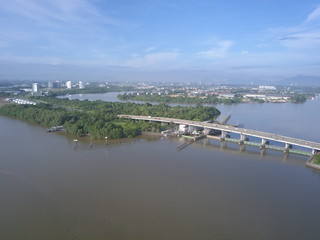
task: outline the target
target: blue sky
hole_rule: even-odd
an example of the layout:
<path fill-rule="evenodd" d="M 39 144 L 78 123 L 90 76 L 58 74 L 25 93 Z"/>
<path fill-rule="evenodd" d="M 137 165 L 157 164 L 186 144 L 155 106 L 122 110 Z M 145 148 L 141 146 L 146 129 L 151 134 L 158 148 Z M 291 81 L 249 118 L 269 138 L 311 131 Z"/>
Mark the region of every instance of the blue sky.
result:
<path fill-rule="evenodd" d="M 141 80 L 177 80 L 200 81 L 205 80 L 220 81 L 275 80 L 298 75 L 320 76 L 320 1 L 304 0 L 267 0 L 260 1 L 246 0 L 226 0 L 222 1 L 206 0 L 88 0 L 0 0 L 0 79 L 55 79 L 68 80 L 79 79 L 88 81 L 103 80 L 109 81 L 118 80 L 134 81 Z"/>

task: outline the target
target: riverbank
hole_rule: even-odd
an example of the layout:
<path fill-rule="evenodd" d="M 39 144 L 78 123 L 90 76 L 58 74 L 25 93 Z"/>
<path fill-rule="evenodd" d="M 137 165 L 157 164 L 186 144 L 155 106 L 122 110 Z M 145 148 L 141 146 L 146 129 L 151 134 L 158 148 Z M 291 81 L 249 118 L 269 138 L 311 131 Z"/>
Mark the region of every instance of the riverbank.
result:
<path fill-rule="evenodd" d="M 130 93 L 121 93 L 117 95 L 118 99 L 127 101 L 129 100 L 147 102 L 156 102 L 168 104 L 170 103 L 183 104 L 224 104 L 247 103 L 290 103 L 288 102 L 297 103 L 303 103 L 307 100 L 306 96 L 301 94 L 289 96 L 283 95 L 257 94 L 253 94 L 235 95 L 232 97 L 222 98 L 218 96 L 213 95 L 209 96 L 196 96 L 174 95 L 141 95 L 137 93 L 137 95 Z"/>
<path fill-rule="evenodd" d="M 152 132 L 145 131 L 141 132 L 141 135 L 144 136 L 162 136 L 164 135 L 160 132 Z"/>
<path fill-rule="evenodd" d="M 318 159 L 319 157 L 320 159 L 320 153 L 316 153 L 318 154 L 314 154 L 306 163 L 307 166 L 315 169 L 320 170 L 320 165 L 316 163 Z"/>
<path fill-rule="evenodd" d="M 116 115 L 123 114 L 130 114 L 134 113 L 140 115 L 147 115 L 167 117 L 173 117 L 197 121 L 203 121 L 216 118 L 221 113 L 214 107 L 201 107 L 201 108 L 177 106 L 173 107 L 165 105 L 137 104 L 133 103 L 120 103 L 96 101 L 94 102 L 63 99 L 59 99 L 50 97 L 35 97 L 33 101 L 42 101 L 42 103 L 37 105 L 23 105 L 11 104 L 5 106 L 0 109 L 0 115 L 27 121 L 39 125 L 48 126 L 63 126 L 67 131 L 80 137 L 89 135 L 94 139 L 103 139 L 107 136 L 110 139 L 118 139 L 128 137 L 133 137 L 138 135 L 142 132 L 160 132 L 169 128 L 159 123 L 149 122 L 133 121 L 125 119 L 119 119 Z"/>

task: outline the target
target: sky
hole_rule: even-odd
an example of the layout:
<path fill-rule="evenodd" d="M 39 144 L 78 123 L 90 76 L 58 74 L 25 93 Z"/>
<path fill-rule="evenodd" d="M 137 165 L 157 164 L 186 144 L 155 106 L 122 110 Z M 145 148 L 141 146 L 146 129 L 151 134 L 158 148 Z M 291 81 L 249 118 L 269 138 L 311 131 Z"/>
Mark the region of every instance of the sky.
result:
<path fill-rule="evenodd" d="M 320 1 L 303 0 L 149 0 L 0 0 L 0 79 L 61 80 L 108 81 L 214 81 L 218 82 L 273 81 L 299 75 L 316 76 L 320 77 Z"/>

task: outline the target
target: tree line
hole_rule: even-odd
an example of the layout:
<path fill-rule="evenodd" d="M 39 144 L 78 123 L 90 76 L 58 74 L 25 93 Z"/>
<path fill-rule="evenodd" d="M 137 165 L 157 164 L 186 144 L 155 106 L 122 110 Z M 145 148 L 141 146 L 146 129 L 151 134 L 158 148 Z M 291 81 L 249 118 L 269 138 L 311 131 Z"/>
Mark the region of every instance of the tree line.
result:
<path fill-rule="evenodd" d="M 229 99 L 219 98 L 214 95 L 206 96 L 205 98 L 197 96 L 193 97 L 188 97 L 183 95 L 174 97 L 167 95 L 144 95 L 146 94 L 139 95 L 119 94 L 117 97 L 121 100 L 131 100 L 142 101 L 147 102 L 147 101 L 151 102 L 170 103 L 175 103 L 198 104 L 217 104 L 221 103 L 228 104 L 239 103 L 243 102 L 243 98 L 240 94 L 236 94 L 234 98 Z M 296 94 L 290 97 L 290 101 L 294 103 L 303 103 L 307 100 L 308 94 Z M 260 99 L 251 98 L 250 101 L 253 102 L 263 103 L 267 101 Z"/>
<path fill-rule="evenodd" d="M 197 96 L 193 97 L 189 97 L 183 96 L 184 95 L 174 97 L 166 95 L 135 95 L 119 94 L 117 97 L 121 100 L 128 100 L 147 101 L 151 102 L 170 103 L 174 103 L 201 104 L 212 104 L 225 103 L 225 104 L 240 103 L 243 99 L 239 96 L 234 97 L 236 98 L 228 99 L 221 99 L 214 95 L 208 96 L 205 97 L 205 98 Z"/>

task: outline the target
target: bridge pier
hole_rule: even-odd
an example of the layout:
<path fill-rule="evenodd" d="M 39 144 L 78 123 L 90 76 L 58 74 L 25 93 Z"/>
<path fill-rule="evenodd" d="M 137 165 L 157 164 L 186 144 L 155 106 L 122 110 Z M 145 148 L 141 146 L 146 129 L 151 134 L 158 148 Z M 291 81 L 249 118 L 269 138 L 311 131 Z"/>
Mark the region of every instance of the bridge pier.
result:
<path fill-rule="evenodd" d="M 293 148 L 292 147 L 292 145 L 288 143 L 285 143 L 284 153 L 290 152 L 289 151 L 289 149 Z"/>
<path fill-rule="evenodd" d="M 260 146 L 261 152 L 260 150 L 260 155 L 261 157 L 266 154 L 266 148 L 261 148 Z"/>
<path fill-rule="evenodd" d="M 249 139 L 243 134 L 240 134 L 240 139 L 239 144 L 244 144 L 244 140 L 245 141 Z"/>
<path fill-rule="evenodd" d="M 253 137 L 257 137 L 261 139 L 261 144 L 257 143 L 250 143 L 250 145 L 257 146 L 263 149 L 270 149 L 283 151 L 288 153 L 291 145 L 303 147 L 312 150 L 312 155 L 320 151 L 320 143 L 308 141 L 296 138 L 289 137 L 277 135 L 275 134 L 248 129 L 241 128 L 236 126 L 219 124 L 220 123 L 196 122 L 189 120 L 179 119 L 160 117 L 144 116 L 128 115 L 116 115 L 120 118 L 127 118 L 133 120 L 142 120 L 152 122 L 164 122 L 168 123 L 169 127 L 173 129 L 175 125 L 179 125 L 192 126 L 198 129 L 204 129 L 204 133 L 211 131 L 217 133 L 216 135 L 221 132 L 220 140 L 223 141 L 229 137 L 228 133 L 236 134 L 240 134 L 240 139 L 227 139 L 231 142 L 238 142 L 243 145 L 247 140 L 246 136 Z M 282 147 L 278 146 L 267 146 L 268 142 L 266 138 L 279 143 L 285 143 L 285 146 Z M 299 154 L 301 151 L 295 149 L 290 152 Z"/>
<path fill-rule="evenodd" d="M 241 144 L 239 150 L 240 152 L 244 152 L 246 149 L 245 145 L 243 144 Z"/>
<path fill-rule="evenodd" d="M 223 141 L 224 141 L 227 135 L 227 132 L 225 131 L 221 131 L 221 135 L 220 140 Z"/>
<path fill-rule="evenodd" d="M 203 133 L 204 135 L 208 135 L 210 133 L 211 129 L 207 128 L 204 128 Z"/>
<path fill-rule="evenodd" d="M 265 146 L 269 144 L 269 141 L 264 138 L 262 138 L 261 142 L 260 149 L 265 149 Z"/>

